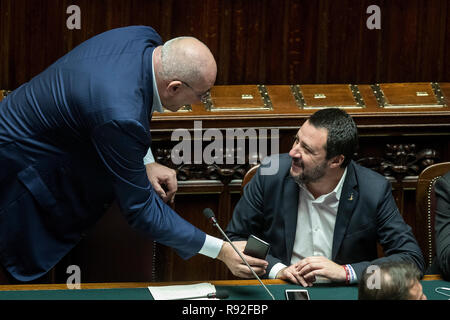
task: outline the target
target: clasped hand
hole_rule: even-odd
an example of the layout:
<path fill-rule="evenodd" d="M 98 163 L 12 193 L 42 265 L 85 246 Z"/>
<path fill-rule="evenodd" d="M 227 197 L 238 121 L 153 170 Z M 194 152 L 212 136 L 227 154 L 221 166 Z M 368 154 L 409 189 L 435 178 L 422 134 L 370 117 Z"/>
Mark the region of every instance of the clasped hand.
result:
<path fill-rule="evenodd" d="M 289 281 L 293 283 L 301 285 L 305 287 L 312 286 L 318 276 L 322 277 L 334 282 L 345 281 L 346 277 L 345 271 L 343 267 L 328 259 L 322 256 L 312 256 L 303 259 L 296 263 L 279 271 L 276 278 Z"/>

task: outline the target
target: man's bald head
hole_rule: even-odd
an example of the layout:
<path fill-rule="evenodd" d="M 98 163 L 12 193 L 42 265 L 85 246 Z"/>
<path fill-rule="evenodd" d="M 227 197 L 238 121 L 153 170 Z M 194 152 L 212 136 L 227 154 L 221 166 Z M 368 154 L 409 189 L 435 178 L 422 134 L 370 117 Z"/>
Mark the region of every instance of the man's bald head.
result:
<path fill-rule="evenodd" d="M 153 57 L 156 83 L 161 102 L 164 107 L 172 111 L 176 111 L 184 105 L 199 103 L 208 97 L 209 91 L 215 83 L 217 72 L 217 66 L 214 58 L 211 52 L 207 46 L 197 39 L 192 37 L 178 37 L 166 42 L 163 46 L 159 46 L 155 49 Z"/>
<path fill-rule="evenodd" d="M 167 81 L 170 81 L 175 79 L 184 81 L 190 83 L 202 83 L 206 82 L 212 86 L 214 84 L 217 72 L 217 66 L 214 58 L 210 50 L 204 43 L 193 37 L 178 37 L 165 42 L 161 51 L 161 59 L 162 67 L 160 71 L 161 78 Z"/>

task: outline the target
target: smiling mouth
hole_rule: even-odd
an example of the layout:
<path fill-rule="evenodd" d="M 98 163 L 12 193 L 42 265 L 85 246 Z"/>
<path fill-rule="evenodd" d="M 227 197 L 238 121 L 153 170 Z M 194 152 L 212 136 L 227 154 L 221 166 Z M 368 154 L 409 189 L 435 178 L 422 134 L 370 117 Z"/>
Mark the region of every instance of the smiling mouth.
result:
<path fill-rule="evenodd" d="M 292 162 L 291 166 L 295 168 L 299 168 L 303 169 L 303 167 L 304 167 L 302 162 L 299 160 L 297 160 L 293 159 Z"/>

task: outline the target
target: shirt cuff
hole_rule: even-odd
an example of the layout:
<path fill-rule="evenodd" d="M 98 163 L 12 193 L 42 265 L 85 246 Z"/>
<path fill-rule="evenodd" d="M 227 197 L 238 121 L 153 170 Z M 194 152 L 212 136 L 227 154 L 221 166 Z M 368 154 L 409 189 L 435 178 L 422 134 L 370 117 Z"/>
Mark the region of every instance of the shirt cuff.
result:
<path fill-rule="evenodd" d="M 206 235 L 205 241 L 199 253 L 200 254 L 207 256 L 213 259 L 214 259 L 218 256 L 223 244 L 223 240 L 213 237 L 207 234 Z"/>
<path fill-rule="evenodd" d="M 349 268 L 350 276 L 350 282 L 348 283 L 353 284 L 358 283 L 358 281 L 356 273 L 353 268 L 350 264 L 347 264 L 348 268 Z"/>
<path fill-rule="evenodd" d="M 281 263 L 276 263 L 271 269 L 268 276 L 269 279 L 276 279 L 276 277 L 279 271 L 286 267 L 288 267 L 287 266 Z"/>
<path fill-rule="evenodd" d="M 147 164 L 155 162 L 151 149 L 152 148 L 149 148 L 147 153 L 143 160 L 145 166 L 146 164 L 147 166 Z"/>

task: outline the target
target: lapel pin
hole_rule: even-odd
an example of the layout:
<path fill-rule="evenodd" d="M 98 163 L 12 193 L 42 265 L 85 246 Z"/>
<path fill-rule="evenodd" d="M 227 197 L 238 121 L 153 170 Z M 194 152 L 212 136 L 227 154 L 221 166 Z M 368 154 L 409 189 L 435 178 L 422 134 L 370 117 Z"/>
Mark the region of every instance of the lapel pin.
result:
<path fill-rule="evenodd" d="M 351 201 L 353 200 L 353 194 L 352 192 L 348 200 Z"/>

